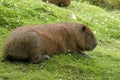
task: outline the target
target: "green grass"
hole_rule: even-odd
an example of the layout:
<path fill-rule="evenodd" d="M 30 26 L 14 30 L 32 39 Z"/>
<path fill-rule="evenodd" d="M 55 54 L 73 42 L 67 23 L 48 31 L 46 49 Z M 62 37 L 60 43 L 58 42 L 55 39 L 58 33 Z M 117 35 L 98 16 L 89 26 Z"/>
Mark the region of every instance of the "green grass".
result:
<path fill-rule="evenodd" d="M 6 61 L 4 62 L 0 61 L 0 80 L 120 80 L 120 75 L 119 77 L 120 71 L 120 45 L 119 47 L 120 41 L 120 12 L 108 12 L 101 8 L 96 6 L 91 5 L 87 3 L 83 3 L 74 1 L 73 0 L 70 6 L 66 8 L 61 8 L 51 4 L 45 3 L 44 3 L 40 0 L 12 0 L 10 3 L 10 0 L 1 0 L 0 3 L 0 60 L 2 60 L 3 59 L 2 54 L 2 47 L 4 43 L 6 38 L 13 29 L 19 26 L 24 25 L 47 24 L 46 23 L 66 22 L 70 21 L 74 22 L 78 22 L 86 24 L 90 27 L 96 36 L 98 41 L 98 46 L 93 51 L 87 52 L 85 53 L 91 55 L 92 58 L 90 58 L 79 56 L 75 54 L 59 54 L 55 55 L 49 59 L 44 61 L 40 64 L 30 64 L 18 62 L 12 62 Z M 70 16 L 75 15 L 76 15 L 76 19 L 74 19 Z"/>

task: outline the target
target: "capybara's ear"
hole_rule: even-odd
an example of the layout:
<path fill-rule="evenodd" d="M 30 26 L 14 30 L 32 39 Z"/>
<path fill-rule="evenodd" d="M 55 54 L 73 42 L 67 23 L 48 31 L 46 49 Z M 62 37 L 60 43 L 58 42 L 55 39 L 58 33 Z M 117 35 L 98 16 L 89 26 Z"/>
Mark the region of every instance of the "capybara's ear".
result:
<path fill-rule="evenodd" d="M 86 26 L 84 24 L 81 28 L 82 31 L 85 31 L 86 30 Z"/>

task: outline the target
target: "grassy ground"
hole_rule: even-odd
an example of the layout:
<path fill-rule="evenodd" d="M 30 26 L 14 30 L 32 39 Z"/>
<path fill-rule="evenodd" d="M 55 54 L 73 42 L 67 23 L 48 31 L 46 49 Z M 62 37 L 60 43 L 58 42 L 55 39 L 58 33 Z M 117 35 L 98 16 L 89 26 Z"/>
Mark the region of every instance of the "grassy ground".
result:
<path fill-rule="evenodd" d="M 73 54 L 58 54 L 45 61 L 40 64 L 30 64 L 18 62 L 4 62 L 0 61 L 0 80 L 120 80 L 120 45 L 119 47 L 120 41 L 120 13 L 118 12 L 108 12 L 101 8 L 96 6 L 90 5 L 86 3 L 82 3 L 74 1 L 73 0 L 70 6 L 66 8 L 62 8 L 46 3 L 44 3 L 40 0 L 1 0 L 0 3 L 0 60 L 2 60 L 2 45 L 3 45 L 6 38 L 11 31 L 13 29 L 18 26 L 25 25 L 45 24 L 46 23 L 64 22 L 67 21 L 78 22 L 87 24 L 92 30 L 96 36 L 98 40 L 98 45 L 94 50 L 90 52 L 86 52 L 86 54 L 88 54 L 92 56 L 92 58 L 89 58 L 80 56 Z M 76 15 L 76 18 L 72 17 Z"/>

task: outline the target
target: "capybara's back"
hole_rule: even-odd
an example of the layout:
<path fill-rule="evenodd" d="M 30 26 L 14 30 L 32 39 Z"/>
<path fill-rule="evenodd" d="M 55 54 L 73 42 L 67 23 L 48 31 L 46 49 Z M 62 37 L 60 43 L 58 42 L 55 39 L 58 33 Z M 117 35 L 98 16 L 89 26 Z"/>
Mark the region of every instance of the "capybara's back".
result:
<path fill-rule="evenodd" d="M 45 2 L 49 2 L 62 7 L 69 6 L 71 2 L 71 0 L 41 0 Z"/>
<path fill-rule="evenodd" d="M 7 39 L 4 45 L 3 50 L 3 55 L 5 59 L 23 60 L 28 60 L 34 62 L 32 63 L 37 63 L 39 62 L 47 55 L 51 56 L 52 55 L 56 53 L 65 53 L 69 51 L 73 52 L 78 52 L 88 50 L 93 50 L 97 44 L 97 43 L 96 39 L 94 35 L 91 31 L 87 26 L 83 24 L 77 23 L 65 22 L 67 23 L 62 23 L 50 24 L 34 26 L 29 26 L 19 27 L 12 31 L 8 38 Z"/>

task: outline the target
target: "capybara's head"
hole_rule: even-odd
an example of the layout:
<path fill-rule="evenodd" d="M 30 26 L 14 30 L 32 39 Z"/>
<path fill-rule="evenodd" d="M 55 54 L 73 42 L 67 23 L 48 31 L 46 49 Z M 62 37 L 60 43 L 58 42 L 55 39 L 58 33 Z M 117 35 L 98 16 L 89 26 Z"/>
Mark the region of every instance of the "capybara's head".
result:
<path fill-rule="evenodd" d="M 94 49 L 96 47 L 97 43 L 97 41 L 94 35 L 90 29 L 85 25 L 83 24 L 79 24 L 79 26 L 77 26 L 77 31 L 74 33 L 76 33 L 77 43 L 78 45 L 76 46 L 78 46 L 80 50 L 84 51 L 87 50 L 85 51 L 90 51 Z"/>
<path fill-rule="evenodd" d="M 43 0 L 41 1 L 52 3 L 58 6 L 63 7 L 69 6 L 71 2 L 71 0 Z"/>

